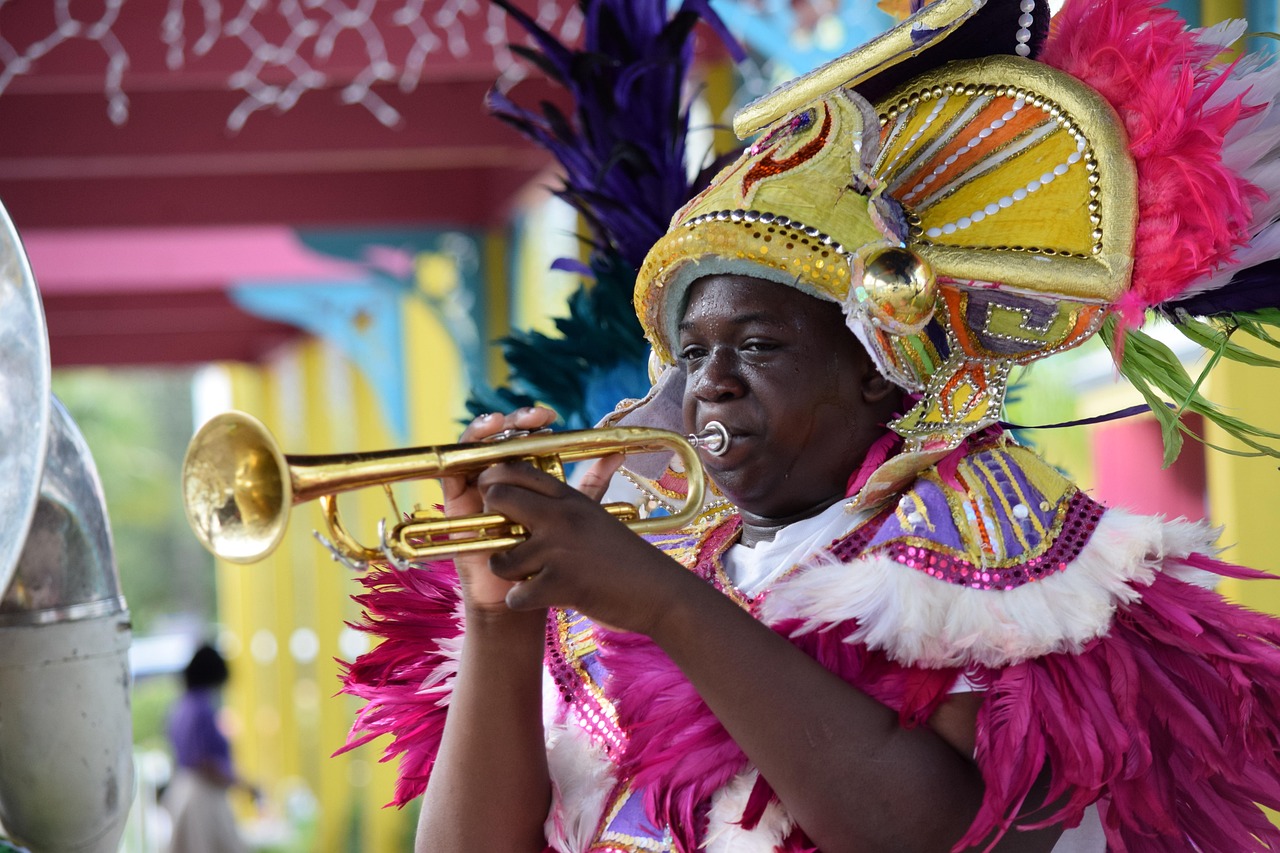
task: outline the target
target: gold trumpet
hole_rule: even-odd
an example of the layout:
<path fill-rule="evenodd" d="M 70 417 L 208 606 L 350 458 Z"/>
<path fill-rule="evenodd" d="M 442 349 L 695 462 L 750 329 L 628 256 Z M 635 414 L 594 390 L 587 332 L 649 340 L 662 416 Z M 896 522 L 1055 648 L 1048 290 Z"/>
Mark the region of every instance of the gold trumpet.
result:
<path fill-rule="evenodd" d="M 695 447 L 721 454 L 730 442 L 726 429 L 714 421 L 699 435 L 685 437 L 659 428 L 621 427 L 553 433 L 522 433 L 504 440 L 325 456 L 283 455 L 274 437 L 260 421 L 240 411 L 216 415 L 196 433 L 187 450 L 183 466 L 183 496 L 188 521 L 201 543 L 216 556 L 234 563 L 253 563 L 269 555 L 284 537 L 291 507 L 319 497 L 332 542 L 324 540 L 337 556 L 358 564 L 382 560 L 403 561 L 514 547 L 528 537 L 526 529 L 495 513 L 443 519 L 417 510 L 388 530 L 385 520 L 380 526 L 381 548 L 369 548 L 356 541 L 341 524 L 336 494 L 379 484 L 390 494 L 390 483 L 473 473 L 503 461 L 525 460 L 564 481 L 564 463 L 611 455 L 675 451 L 687 472 L 688 496 L 680 512 L 641 519 L 636 507 L 624 502 L 604 504 L 604 508 L 639 534 L 683 527 L 695 519 L 703 504 L 705 481 Z"/>

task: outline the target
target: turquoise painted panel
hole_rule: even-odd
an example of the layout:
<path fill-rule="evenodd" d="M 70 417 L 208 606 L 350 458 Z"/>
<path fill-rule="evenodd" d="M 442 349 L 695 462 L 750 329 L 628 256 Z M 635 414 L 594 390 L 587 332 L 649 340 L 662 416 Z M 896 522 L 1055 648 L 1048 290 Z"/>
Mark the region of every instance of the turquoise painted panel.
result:
<path fill-rule="evenodd" d="M 232 300 L 243 310 L 255 316 L 289 324 L 305 330 L 333 345 L 346 355 L 365 376 L 381 406 L 390 431 L 401 444 L 407 442 L 409 433 L 404 354 L 404 338 L 401 308 L 402 292 L 386 283 L 373 280 L 344 283 L 284 282 L 274 280 L 262 282 L 244 281 L 229 290 Z"/>

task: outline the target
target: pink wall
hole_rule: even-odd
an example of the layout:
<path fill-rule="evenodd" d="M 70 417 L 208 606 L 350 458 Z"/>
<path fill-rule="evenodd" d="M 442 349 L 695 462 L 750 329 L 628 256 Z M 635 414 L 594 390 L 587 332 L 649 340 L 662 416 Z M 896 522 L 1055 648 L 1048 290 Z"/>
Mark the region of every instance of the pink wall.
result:
<path fill-rule="evenodd" d="M 1105 504 L 1138 512 L 1198 520 L 1207 517 L 1204 445 L 1189 437 L 1185 439 L 1180 456 L 1169 469 L 1162 469 L 1163 446 L 1159 424 L 1153 416 L 1147 415 L 1095 426 L 1091 436 L 1095 470 L 1095 487 L 1091 496 Z M 1196 434 L 1203 434 L 1203 421 L 1198 415 L 1186 415 L 1183 420 Z"/>

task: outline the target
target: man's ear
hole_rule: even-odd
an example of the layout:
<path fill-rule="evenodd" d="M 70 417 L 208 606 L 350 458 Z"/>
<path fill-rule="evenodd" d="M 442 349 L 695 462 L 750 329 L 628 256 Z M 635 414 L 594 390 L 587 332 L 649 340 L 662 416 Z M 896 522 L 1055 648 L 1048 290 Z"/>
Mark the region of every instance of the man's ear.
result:
<path fill-rule="evenodd" d="M 862 380 L 862 392 L 864 400 L 869 403 L 878 403 L 891 399 L 895 399 L 902 393 L 900 388 L 882 375 L 868 357 L 868 364 Z"/>

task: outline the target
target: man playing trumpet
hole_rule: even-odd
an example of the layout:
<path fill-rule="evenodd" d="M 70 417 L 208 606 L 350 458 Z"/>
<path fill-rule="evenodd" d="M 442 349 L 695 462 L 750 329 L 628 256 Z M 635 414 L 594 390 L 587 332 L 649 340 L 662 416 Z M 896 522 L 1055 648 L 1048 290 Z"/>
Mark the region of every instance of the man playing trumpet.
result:
<path fill-rule="evenodd" d="M 1254 803 L 1280 808 L 1280 632 L 1274 620 L 1229 605 L 1192 579 L 1256 574 L 1215 560 L 1215 533 L 1205 525 L 1140 517 L 1099 505 L 999 427 L 1008 370 L 1140 321 L 1145 308 L 1227 319 L 1242 304 L 1232 249 L 1272 223 L 1259 209 L 1223 132 L 1176 155 L 1205 158 L 1192 170 L 1160 166 L 1132 116 L 1144 109 L 1179 114 L 1151 92 L 1182 98 L 1204 127 L 1231 124 L 1207 91 L 1166 91 L 1160 55 L 1210 87 L 1212 51 L 1153 5 L 1070 0 L 1047 41 L 1047 11 L 1030 0 L 973 5 L 942 0 L 869 45 L 742 111 L 737 130 L 757 141 L 679 212 L 640 270 L 635 304 L 661 370 L 648 397 L 622 406 L 605 424 L 643 423 L 698 434 L 715 420 L 729 433 L 722 454 L 699 453 L 719 496 L 685 529 L 639 538 L 599 508 L 612 466 L 599 462 L 576 489 L 521 463 L 445 480 L 446 514 L 500 513 L 529 531 L 512 550 L 369 575 L 362 600 L 381 645 L 349 666 L 346 691 L 367 699 L 348 748 L 390 732 L 401 761 L 400 804 L 424 792 L 419 851 L 1044 851 L 1273 849 L 1280 836 Z M 1212 198 L 1197 215 L 1232 233 L 1202 269 L 1152 259 L 1173 246 L 1156 203 L 1171 179 L 1179 198 Z M 475 419 L 463 441 L 549 425 L 554 413 L 538 408 Z M 628 476 L 659 501 L 680 493 L 680 472 L 625 463 Z M 1268 108 L 1274 84 L 1234 81 L 1221 91 L 1252 92 L 1241 113 Z M 1137 57 L 1123 85 L 1105 76 L 1119 71 L 1108 57 Z"/>

